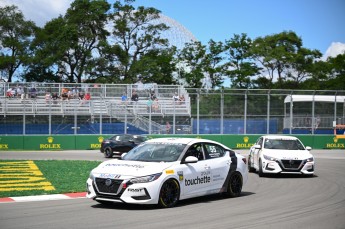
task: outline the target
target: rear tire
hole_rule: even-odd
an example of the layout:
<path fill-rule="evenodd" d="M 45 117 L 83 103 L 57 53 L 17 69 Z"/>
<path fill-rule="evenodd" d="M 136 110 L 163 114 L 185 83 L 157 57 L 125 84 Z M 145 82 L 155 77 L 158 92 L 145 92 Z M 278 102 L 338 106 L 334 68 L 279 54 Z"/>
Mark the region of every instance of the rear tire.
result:
<path fill-rule="evenodd" d="M 159 199 L 158 203 L 160 207 L 165 208 L 167 208 L 174 207 L 177 203 L 179 201 L 180 189 L 178 182 L 174 179 L 170 179 L 166 181 L 165 181 L 162 186 L 160 192 Z"/>
<path fill-rule="evenodd" d="M 243 184 L 243 180 L 241 174 L 238 172 L 233 172 L 235 173 L 231 174 L 229 180 L 227 189 L 226 196 L 233 198 L 234 197 L 239 197 L 241 193 Z"/>
<path fill-rule="evenodd" d="M 113 152 L 111 148 L 106 148 L 104 151 L 104 157 L 107 158 L 112 158 L 113 156 Z"/>

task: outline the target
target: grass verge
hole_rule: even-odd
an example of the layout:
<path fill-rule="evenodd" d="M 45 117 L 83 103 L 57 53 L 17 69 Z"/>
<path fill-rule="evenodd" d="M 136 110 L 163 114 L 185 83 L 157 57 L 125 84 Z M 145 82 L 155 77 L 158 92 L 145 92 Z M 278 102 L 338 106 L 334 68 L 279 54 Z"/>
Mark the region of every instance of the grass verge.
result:
<path fill-rule="evenodd" d="M 29 176 L 30 172 L 26 167 L 20 164 L 22 161 L 24 165 L 29 161 L 0 160 L 0 197 L 30 196 L 31 195 L 58 194 L 63 193 L 82 192 L 86 192 L 86 181 L 89 175 L 90 171 L 101 163 L 101 161 L 90 161 L 46 160 L 33 160 L 34 163 L 42 173 L 44 176 Z M 40 182 L 50 182 L 55 189 L 56 190 L 38 190 Z M 30 190 L 15 190 L 18 187 L 24 189 L 32 189 Z M 45 177 L 44 181 L 40 180 L 38 181 L 34 179 L 40 179 Z M 20 162 L 19 165 L 15 163 L 11 165 L 11 162 Z M 28 178 L 29 180 L 25 182 L 24 178 Z"/>

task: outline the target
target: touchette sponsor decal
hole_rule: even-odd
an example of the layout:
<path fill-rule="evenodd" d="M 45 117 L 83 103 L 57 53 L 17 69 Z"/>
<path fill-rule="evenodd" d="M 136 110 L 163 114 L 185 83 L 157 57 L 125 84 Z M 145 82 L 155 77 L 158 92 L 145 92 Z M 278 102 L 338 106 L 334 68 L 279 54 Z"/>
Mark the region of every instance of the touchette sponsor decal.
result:
<path fill-rule="evenodd" d="M 196 178 L 192 179 L 185 179 L 185 186 L 198 185 L 208 183 L 210 183 L 211 179 L 211 177 L 209 176 L 205 176 L 201 177 L 197 176 Z"/>

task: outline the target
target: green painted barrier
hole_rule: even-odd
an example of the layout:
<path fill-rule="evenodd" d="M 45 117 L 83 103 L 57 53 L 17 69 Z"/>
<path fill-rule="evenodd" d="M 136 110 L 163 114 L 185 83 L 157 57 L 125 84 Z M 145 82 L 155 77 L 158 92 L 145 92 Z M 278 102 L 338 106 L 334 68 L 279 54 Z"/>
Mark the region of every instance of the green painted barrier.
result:
<path fill-rule="evenodd" d="M 0 151 L 9 150 L 41 150 L 45 151 L 54 150 L 98 150 L 103 140 L 112 136 L 110 135 L 74 135 L 32 136 L 33 135 L 25 136 L 19 135 L 21 136 L 0 136 Z M 257 140 L 262 135 L 239 135 L 204 134 L 200 135 L 152 135 L 148 136 L 151 138 L 172 137 L 170 138 L 183 137 L 210 139 L 219 142 L 233 149 L 249 149 Z M 345 138 L 337 138 L 333 135 L 294 135 L 302 141 L 304 145 L 312 147 L 314 149 L 345 149 Z"/>
<path fill-rule="evenodd" d="M 19 150 L 24 149 L 24 136 L 4 136 L 0 135 L 0 151 L 5 150 Z"/>

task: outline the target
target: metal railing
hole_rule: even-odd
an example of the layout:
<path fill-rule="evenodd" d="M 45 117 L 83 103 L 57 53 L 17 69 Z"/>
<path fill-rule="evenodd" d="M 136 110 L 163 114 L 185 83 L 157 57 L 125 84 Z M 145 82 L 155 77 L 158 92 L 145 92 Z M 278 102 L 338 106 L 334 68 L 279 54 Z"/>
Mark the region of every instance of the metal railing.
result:
<path fill-rule="evenodd" d="M 100 84 L 58 84 L 28 83 L 24 84 L 14 83 L 0 83 L 0 134 L 8 134 L 19 133 L 10 128 L 20 128 L 19 134 L 26 134 L 29 127 L 34 128 L 35 124 L 48 125 L 49 134 L 61 134 L 67 132 L 71 134 L 87 134 L 89 129 L 93 130 L 92 134 L 117 133 L 155 133 L 162 134 L 167 133 L 166 122 L 171 125 L 170 134 L 193 134 L 262 134 L 293 133 L 310 134 L 327 133 L 331 132 L 335 124 L 345 124 L 345 107 L 343 98 L 345 91 L 318 91 L 239 89 L 228 89 L 210 90 L 187 88 L 177 85 L 138 84 L 128 85 Z M 87 105 L 81 106 L 79 99 L 72 99 L 68 101 L 46 101 L 43 95 L 47 92 L 61 92 L 62 88 L 73 89 L 75 86 L 80 91 L 90 92 L 92 98 Z M 28 94 L 23 97 L 16 95 L 12 99 L 6 96 L 8 88 L 20 86 L 27 89 Z M 159 99 L 159 108 L 154 110 L 147 106 L 147 101 L 152 91 Z M 287 102 L 287 98 L 292 98 L 292 95 L 312 95 L 313 100 Z M 184 102 L 173 102 L 172 98 L 175 92 L 186 97 Z M 130 94 L 135 90 L 139 96 L 139 102 L 130 102 Z M 317 101 L 321 95 L 335 97 L 329 101 Z M 33 99 L 28 91 L 35 86 L 36 92 Z M 67 123 L 75 128 L 69 132 L 65 130 Z M 120 98 L 125 93 L 129 99 L 124 103 Z M 82 126 L 88 126 L 87 130 L 82 131 Z M 57 131 L 54 125 L 60 126 Z"/>

